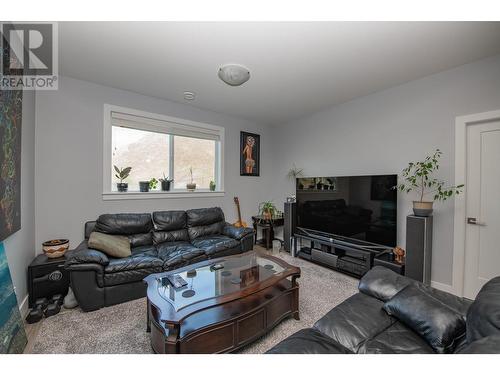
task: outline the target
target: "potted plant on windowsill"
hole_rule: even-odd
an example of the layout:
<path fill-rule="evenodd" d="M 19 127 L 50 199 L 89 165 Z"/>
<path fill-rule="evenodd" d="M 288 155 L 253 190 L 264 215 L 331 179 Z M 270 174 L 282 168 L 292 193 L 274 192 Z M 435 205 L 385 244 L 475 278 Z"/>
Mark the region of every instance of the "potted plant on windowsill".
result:
<path fill-rule="evenodd" d="M 214 191 L 216 190 L 216 185 L 215 181 L 211 180 L 209 184 L 209 190 L 213 192 Z"/>
<path fill-rule="evenodd" d="M 163 178 L 160 178 L 159 180 L 161 184 L 161 190 L 164 191 L 170 191 L 171 184 L 173 181 L 173 179 L 169 179 L 169 177 L 165 177 L 165 174 L 163 174 Z"/>
<path fill-rule="evenodd" d="M 150 182 L 151 181 L 139 181 L 139 186 L 140 192 L 149 192 Z"/>
<path fill-rule="evenodd" d="M 192 167 L 189 168 L 190 178 L 190 183 L 187 183 L 186 185 L 186 189 L 189 191 L 194 191 L 196 188 L 196 183 L 193 182 L 193 171 Z"/>
<path fill-rule="evenodd" d="M 113 166 L 115 171 L 116 172 L 115 177 L 119 179 L 120 181 L 121 182 L 117 183 L 117 188 L 118 192 L 127 192 L 128 188 L 128 183 L 123 182 L 130 174 L 132 168 L 131 167 L 127 167 L 120 169 L 115 165 Z"/>
<path fill-rule="evenodd" d="M 434 201 L 444 201 L 456 194 L 458 195 L 462 190 L 464 186 L 463 184 L 455 186 L 445 186 L 445 182 L 437 179 L 433 175 L 439 168 L 439 160 L 443 153 L 437 148 L 433 155 L 426 156 L 424 160 L 415 162 L 410 162 L 406 168 L 402 171 L 401 175 L 402 181 L 397 185 L 394 188 L 402 192 L 410 193 L 412 191 L 417 191 L 419 200 L 413 202 L 413 210 L 415 215 L 424 217 L 432 215 L 433 210 L 433 205 Z M 428 195 L 432 195 L 433 200 L 424 200 Z"/>

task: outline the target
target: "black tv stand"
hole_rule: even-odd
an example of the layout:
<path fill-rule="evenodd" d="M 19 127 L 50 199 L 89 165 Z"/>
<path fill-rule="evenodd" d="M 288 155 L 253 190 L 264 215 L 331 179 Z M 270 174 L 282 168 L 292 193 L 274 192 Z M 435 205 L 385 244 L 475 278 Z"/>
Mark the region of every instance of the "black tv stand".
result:
<path fill-rule="evenodd" d="M 319 232 L 299 229 L 301 233 L 295 233 L 293 237 L 293 255 L 356 277 L 361 277 L 372 268 L 375 256 L 385 253 L 392 252 L 392 248 L 360 240 L 347 238 L 341 236 L 329 235 Z M 311 246 L 302 246 L 302 240 L 310 241 Z"/>

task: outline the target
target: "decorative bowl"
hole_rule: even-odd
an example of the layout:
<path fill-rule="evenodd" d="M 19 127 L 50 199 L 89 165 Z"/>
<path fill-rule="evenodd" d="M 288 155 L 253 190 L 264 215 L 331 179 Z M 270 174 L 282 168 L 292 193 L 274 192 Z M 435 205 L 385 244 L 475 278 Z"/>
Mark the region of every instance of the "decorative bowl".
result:
<path fill-rule="evenodd" d="M 43 243 L 42 245 L 43 251 L 48 258 L 56 258 L 64 256 L 65 252 L 68 250 L 69 246 L 69 240 L 67 239 L 53 239 L 55 240 L 50 240 Z"/>

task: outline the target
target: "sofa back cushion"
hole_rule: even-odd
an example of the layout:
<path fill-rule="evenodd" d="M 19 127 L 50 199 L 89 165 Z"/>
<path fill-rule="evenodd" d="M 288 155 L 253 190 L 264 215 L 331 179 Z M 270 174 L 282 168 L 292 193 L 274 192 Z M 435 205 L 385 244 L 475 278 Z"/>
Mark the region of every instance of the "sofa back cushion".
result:
<path fill-rule="evenodd" d="M 124 213 L 122 214 L 106 214 L 100 215 L 95 224 L 93 230 L 97 232 L 113 235 L 118 235 L 127 236 L 132 247 L 151 245 L 152 243 L 152 234 L 153 224 L 150 213 Z"/>
<path fill-rule="evenodd" d="M 395 317 L 426 340 L 429 345 L 438 353 L 452 353 L 465 336 L 466 330 L 465 320 L 462 315 L 456 311 L 451 309 L 433 296 L 414 285 L 409 285 L 384 304 L 383 309 L 390 315 Z"/>
<path fill-rule="evenodd" d="M 186 226 L 187 216 L 185 211 L 159 211 L 152 214 L 155 227 L 155 231 L 153 233 L 153 242 L 156 244 L 167 242 L 180 241 L 189 241 L 189 238 Z"/>
<path fill-rule="evenodd" d="M 126 235 L 130 235 L 146 233 L 150 232 L 154 228 L 150 213 L 139 214 L 133 213 L 124 213 L 122 214 L 103 214 L 98 217 L 95 227 L 95 231 L 107 234 Z"/>
<path fill-rule="evenodd" d="M 187 225 L 189 237 L 192 240 L 198 238 L 222 233 L 223 228 L 225 224 L 225 220 L 223 212 L 220 207 L 214 207 L 212 208 L 193 209 L 187 211 Z"/>
<path fill-rule="evenodd" d="M 470 307 L 467 313 L 467 341 L 471 343 L 484 337 L 492 335 L 500 334 L 500 276 L 492 279 L 484 285 L 478 294 L 475 300 Z"/>

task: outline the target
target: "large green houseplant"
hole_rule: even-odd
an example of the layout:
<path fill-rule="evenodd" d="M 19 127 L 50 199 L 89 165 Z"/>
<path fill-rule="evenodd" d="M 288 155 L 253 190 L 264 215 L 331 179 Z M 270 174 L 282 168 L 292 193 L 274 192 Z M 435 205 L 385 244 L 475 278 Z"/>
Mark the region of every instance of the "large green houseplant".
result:
<path fill-rule="evenodd" d="M 455 186 L 446 186 L 445 182 L 438 179 L 432 176 L 439 168 L 439 160 L 442 156 L 442 152 L 438 148 L 432 155 L 426 156 L 424 160 L 415 162 L 410 162 L 406 168 L 402 171 L 399 184 L 395 188 L 402 192 L 409 193 L 413 191 L 417 192 L 418 196 L 418 200 L 413 200 L 413 211 L 416 216 L 428 216 L 432 213 L 434 201 L 444 201 L 456 194 L 458 195 L 462 190 L 464 185 L 462 184 Z"/>

